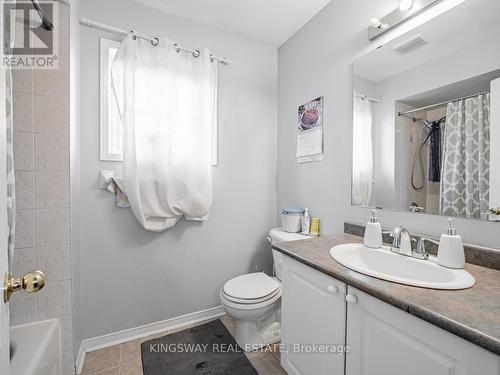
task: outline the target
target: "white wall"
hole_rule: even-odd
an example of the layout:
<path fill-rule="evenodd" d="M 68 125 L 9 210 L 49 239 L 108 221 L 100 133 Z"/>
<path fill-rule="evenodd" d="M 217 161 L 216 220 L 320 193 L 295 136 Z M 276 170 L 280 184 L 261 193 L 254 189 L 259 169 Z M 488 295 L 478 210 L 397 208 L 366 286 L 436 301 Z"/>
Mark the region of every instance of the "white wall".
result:
<path fill-rule="evenodd" d="M 490 207 L 493 208 L 500 207 L 500 148 L 496 147 L 500 142 L 500 77 L 491 82 L 490 91 L 490 142 L 491 146 L 490 153 Z"/>
<path fill-rule="evenodd" d="M 231 65 L 219 68 L 219 165 L 214 168 L 214 200 L 209 221 L 200 223 L 182 221 L 171 230 L 158 234 L 147 232 L 138 225 L 130 210 L 115 207 L 112 195 L 97 188 L 97 178 L 100 169 L 120 170 L 120 163 L 99 162 L 98 64 L 99 36 L 111 36 L 95 29 L 81 27 L 81 116 L 80 141 L 81 149 L 79 246 L 75 264 L 78 269 L 75 302 L 78 339 L 88 338 L 170 318 L 220 305 L 218 295 L 220 287 L 230 278 L 247 272 L 264 269 L 271 272 L 271 252 L 263 237 L 276 224 L 275 181 L 277 130 L 277 48 L 255 42 L 190 21 L 185 20 L 123 0 L 87 0 L 81 3 L 81 15 L 114 26 L 153 35 L 166 35 L 187 47 L 206 46 L 218 56 L 224 56 L 232 60 Z"/>
<path fill-rule="evenodd" d="M 352 60 L 363 50 L 370 48 L 366 32 L 370 17 L 380 17 L 397 7 L 397 1 L 387 0 L 374 1 L 364 0 L 340 1 L 336 0 L 325 8 L 279 49 L 279 118 L 277 186 L 278 192 L 278 206 L 300 205 L 309 207 L 312 214 L 322 219 L 322 234 L 342 233 L 344 220 L 365 222 L 369 216 L 369 209 L 352 207 L 350 203 L 350 183 L 352 136 L 352 84 L 351 80 Z M 324 161 L 298 165 L 295 160 L 296 116 L 297 107 L 306 101 L 321 95 L 325 96 L 324 148 L 325 147 Z M 447 218 L 443 217 L 383 210 L 380 214 L 383 225 L 389 227 L 399 224 L 405 224 L 414 232 L 438 235 L 445 227 Z M 465 220 L 457 220 L 457 226 L 466 241 L 486 245 L 500 247 L 499 224 Z"/>

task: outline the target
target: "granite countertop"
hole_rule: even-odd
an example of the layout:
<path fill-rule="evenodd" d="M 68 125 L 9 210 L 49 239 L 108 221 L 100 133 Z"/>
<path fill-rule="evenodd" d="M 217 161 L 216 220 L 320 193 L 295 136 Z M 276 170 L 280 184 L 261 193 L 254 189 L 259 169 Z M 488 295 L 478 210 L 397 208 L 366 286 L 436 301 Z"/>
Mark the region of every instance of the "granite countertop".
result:
<path fill-rule="evenodd" d="M 463 290 L 444 290 L 428 289 L 403 285 L 371 277 L 346 268 L 331 258 L 329 254 L 330 248 L 336 245 L 346 243 L 362 242 L 362 237 L 346 234 L 335 235 L 274 244 L 273 248 L 297 260 L 407 312 L 486 349 L 500 356 L 500 271 L 467 263 L 465 269 L 471 273 L 476 279 L 476 284 L 471 288 Z"/>

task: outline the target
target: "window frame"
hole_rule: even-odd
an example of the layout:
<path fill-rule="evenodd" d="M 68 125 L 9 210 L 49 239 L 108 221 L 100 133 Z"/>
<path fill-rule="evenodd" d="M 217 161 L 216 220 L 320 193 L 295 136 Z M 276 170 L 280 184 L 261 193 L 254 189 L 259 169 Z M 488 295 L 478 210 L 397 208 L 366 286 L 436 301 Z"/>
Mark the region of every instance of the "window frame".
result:
<path fill-rule="evenodd" d="M 121 43 L 115 40 L 100 37 L 100 59 L 99 70 L 100 92 L 100 161 L 112 161 L 123 162 L 123 153 L 114 153 L 110 151 L 109 145 L 109 141 L 112 137 L 110 135 L 110 128 L 108 123 L 109 99 L 111 97 L 108 89 L 110 86 L 111 78 L 107 64 L 109 60 L 109 53 L 111 48 L 119 48 Z M 217 88 L 214 94 L 216 99 L 215 100 L 214 116 L 215 118 L 212 130 L 211 155 L 211 166 L 218 166 L 218 135 Z"/>
<path fill-rule="evenodd" d="M 108 90 L 110 86 L 111 78 L 108 65 L 110 49 L 119 47 L 121 43 L 117 41 L 100 37 L 100 63 L 99 67 L 100 87 L 100 161 L 123 161 L 123 153 L 110 152 L 109 143 L 112 137 L 110 135 L 110 127 L 108 122 L 109 102 L 111 94 Z"/>

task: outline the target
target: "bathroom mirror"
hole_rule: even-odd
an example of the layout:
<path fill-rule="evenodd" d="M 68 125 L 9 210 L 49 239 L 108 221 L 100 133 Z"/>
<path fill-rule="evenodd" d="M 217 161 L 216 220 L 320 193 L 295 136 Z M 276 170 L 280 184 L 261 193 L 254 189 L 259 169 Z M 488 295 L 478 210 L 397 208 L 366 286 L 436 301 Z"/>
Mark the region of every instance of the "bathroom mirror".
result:
<path fill-rule="evenodd" d="M 477 0 L 465 2 L 443 14 L 356 60 L 353 67 L 353 135 L 352 204 L 390 209 L 495 221 L 500 221 L 500 103 L 500 2 L 496 0 Z"/>

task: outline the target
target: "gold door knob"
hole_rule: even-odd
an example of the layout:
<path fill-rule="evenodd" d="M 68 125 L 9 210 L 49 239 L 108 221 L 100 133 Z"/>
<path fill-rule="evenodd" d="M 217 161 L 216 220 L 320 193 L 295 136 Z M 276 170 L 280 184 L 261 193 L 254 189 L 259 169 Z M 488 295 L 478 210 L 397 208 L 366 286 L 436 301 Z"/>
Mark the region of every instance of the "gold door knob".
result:
<path fill-rule="evenodd" d="M 4 302 L 8 302 L 10 298 L 13 293 L 22 289 L 29 293 L 39 292 L 45 285 L 45 274 L 41 271 L 38 270 L 27 273 L 23 278 L 14 278 L 9 275 L 8 274 L 5 280 L 4 297 Z"/>

